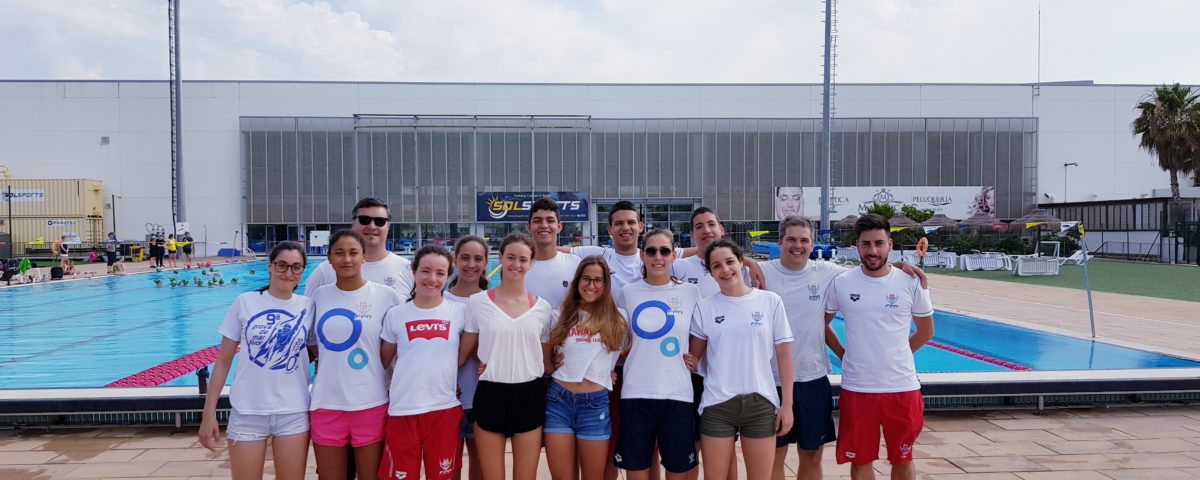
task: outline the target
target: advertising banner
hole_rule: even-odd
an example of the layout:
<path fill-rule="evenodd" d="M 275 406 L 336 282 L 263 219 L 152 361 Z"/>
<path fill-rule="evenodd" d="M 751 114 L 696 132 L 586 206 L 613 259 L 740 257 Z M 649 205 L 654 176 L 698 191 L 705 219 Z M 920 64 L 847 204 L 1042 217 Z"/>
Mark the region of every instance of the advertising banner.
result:
<path fill-rule="evenodd" d="M 588 194 L 582 192 L 478 192 L 476 205 L 477 222 L 527 223 L 530 217 L 530 210 L 533 202 L 542 197 L 549 197 L 557 202 L 560 209 L 559 216 L 561 222 L 588 222 L 589 202 Z"/>
<path fill-rule="evenodd" d="M 964 219 L 976 214 L 996 215 L 995 186 L 963 186 L 943 187 L 921 186 L 889 186 L 885 187 L 835 187 L 831 189 L 830 218 L 835 220 L 851 215 L 859 215 L 873 203 L 892 204 L 898 210 L 905 205 L 913 205 L 921 209 L 930 209 L 956 220 Z M 776 217 L 791 215 L 798 211 L 810 218 L 819 218 L 821 205 L 821 189 L 817 187 L 775 187 Z"/>
<path fill-rule="evenodd" d="M 17 202 L 44 202 L 46 197 L 44 189 L 38 188 L 12 188 L 11 193 L 6 189 L 0 189 L 0 193 L 6 201 Z"/>

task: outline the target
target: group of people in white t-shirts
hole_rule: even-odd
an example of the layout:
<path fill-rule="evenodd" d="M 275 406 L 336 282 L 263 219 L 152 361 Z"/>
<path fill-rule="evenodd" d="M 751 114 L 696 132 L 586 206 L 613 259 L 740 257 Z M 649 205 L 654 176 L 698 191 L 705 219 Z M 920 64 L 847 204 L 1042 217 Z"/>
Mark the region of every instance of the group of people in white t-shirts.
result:
<path fill-rule="evenodd" d="M 737 478 L 736 442 L 740 437 L 744 467 L 750 479 L 782 478 L 789 444 L 797 444 L 799 478 L 820 478 L 822 446 L 837 439 L 837 461 L 852 463 L 852 478 L 872 478 L 882 428 L 893 478 L 915 478 L 911 448 L 923 424 L 923 403 L 911 355 L 933 336 L 932 308 L 921 270 L 906 264 L 888 265 L 889 226 L 883 218 L 866 214 L 857 226 L 862 267 L 851 270 L 825 262 L 808 262 L 815 234 L 810 221 L 792 216 L 780 223 L 781 258 L 759 265 L 727 238 L 715 211 L 702 206 L 692 213 L 693 249 L 677 248 L 674 232 L 659 229 L 646 232 L 637 207 L 622 200 L 608 215 L 613 247 L 558 247 L 559 205 L 548 198 L 533 202 L 527 234 L 510 234 L 498 246 L 500 285 L 488 289 L 488 243 L 476 236 L 461 237 L 449 252 L 438 246 L 424 246 L 410 261 L 386 250 L 390 214 L 385 203 L 368 197 L 354 206 L 352 228 L 330 236 L 328 260 L 310 274 L 303 296 L 295 294 L 308 262 L 300 245 L 284 241 L 270 252 L 270 284 L 239 296 L 219 330 L 223 339 L 211 382 L 223 386 L 237 357 L 226 435 L 233 478 L 262 478 L 269 439 L 277 478 L 303 478 L 311 441 L 320 479 L 459 478 L 465 445 L 470 479 L 505 479 L 506 447 L 511 440 L 512 478 L 535 479 L 543 447 L 553 479 L 612 479 L 621 468 L 629 479 L 697 479 L 702 462 L 705 478 Z M 221 388 L 209 389 L 199 434 L 202 445 L 214 450 L 220 444 L 217 414 Z M 835 432 L 828 348 L 842 360 L 841 425 Z M 830 323 L 839 311 L 845 316 L 845 345 Z"/>

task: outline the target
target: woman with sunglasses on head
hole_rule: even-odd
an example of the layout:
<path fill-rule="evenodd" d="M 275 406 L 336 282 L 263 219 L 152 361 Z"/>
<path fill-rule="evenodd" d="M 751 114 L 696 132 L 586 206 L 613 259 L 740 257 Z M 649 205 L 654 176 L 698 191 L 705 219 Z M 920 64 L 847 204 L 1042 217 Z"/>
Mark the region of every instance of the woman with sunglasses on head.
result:
<path fill-rule="evenodd" d="M 615 463 L 632 480 L 649 479 L 656 445 L 668 479 L 684 479 L 697 465 L 694 407 L 691 374 L 683 359 L 689 348 L 688 337 L 689 323 L 700 297 L 699 288 L 693 284 L 679 281 L 672 276 L 672 266 L 676 259 L 673 232 L 657 228 L 645 236 L 641 253 L 643 280 L 624 286 L 622 307 L 630 313 L 629 322 L 631 334 L 629 353 L 625 360 L 620 405 L 621 416 L 616 449 Z"/>
<path fill-rule="evenodd" d="M 604 478 L 612 427 L 609 411 L 609 393 L 613 387 L 613 371 L 626 343 L 627 327 L 625 312 L 617 308 L 612 299 L 610 270 L 602 256 L 591 256 L 583 259 L 577 268 L 557 321 L 550 334 L 549 345 L 562 355 L 562 365 L 553 371 L 546 399 L 545 445 L 552 478 L 570 480 L 582 475 L 582 480 L 600 480 Z"/>
<path fill-rule="evenodd" d="M 419 478 L 450 480 L 461 467 L 462 450 L 459 432 L 463 411 L 456 394 L 460 338 L 464 324 L 465 304 L 445 300 L 442 292 L 453 269 L 451 255 L 440 246 L 428 244 L 417 251 L 413 261 L 414 287 L 410 300 L 387 311 L 384 321 L 380 353 L 384 365 L 397 364 L 392 373 L 384 456 L 378 478 L 390 479 Z"/>
<path fill-rule="evenodd" d="M 456 274 L 444 296 L 445 300 L 466 304 L 471 296 L 488 288 L 489 282 L 487 275 L 489 247 L 483 238 L 471 234 L 457 239 L 453 251 Z M 464 416 L 460 432 L 467 451 L 469 480 L 481 480 L 482 476 L 474 439 L 474 423 L 471 416 L 474 395 L 479 378 L 479 359 L 472 353 L 458 372 L 458 385 Z M 461 469 L 455 473 L 456 480 L 461 477 Z"/>
<path fill-rule="evenodd" d="M 328 261 L 337 275 L 336 283 L 320 287 L 310 294 L 315 306 L 316 324 L 309 338 L 310 354 L 319 361 L 312 387 L 311 416 L 311 435 L 315 450 L 319 477 L 324 480 L 340 480 L 346 476 L 347 463 L 355 462 L 358 479 L 374 480 L 379 470 L 389 399 L 386 384 L 386 366 L 381 359 L 380 342 L 384 316 L 388 309 L 403 302 L 391 287 L 365 280 L 361 272 L 365 251 L 363 236 L 349 229 L 334 233 L 330 238 Z"/>
<path fill-rule="evenodd" d="M 542 429 L 545 419 L 546 386 L 542 378 L 549 360 L 549 332 L 553 320 L 551 308 L 547 301 L 528 292 L 525 287 L 525 276 L 531 267 L 534 248 L 533 240 L 524 234 L 514 233 L 507 236 L 500 244 L 501 283 L 498 287 L 472 295 L 467 306 L 467 320 L 460 350 L 460 365 L 475 352 L 482 363 L 481 373 L 473 401 L 472 415 L 475 422 L 475 439 L 484 480 L 504 480 L 505 446 L 506 438 L 512 438 L 513 479 L 532 480 L 536 477 L 542 441 Z"/>
<path fill-rule="evenodd" d="M 238 296 L 219 329 L 222 340 L 204 407 L 199 439 L 203 446 L 215 452 L 220 442 L 216 408 L 235 356 L 239 356 L 234 383 L 230 390 L 231 410 L 227 428 L 232 479 L 256 480 L 263 477 L 268 438 L 271 442 L 275 476 L 281 479 L 301 479 L 305 476 L 309 436 L 309 353 L 306 347 L 307 337 L 313 325 L 313 302 L 308 298 L 294 294 L 306 265 L 306 255 L 299 245 L 291 242 L 282 242 L 271 251 L 269 257 L 269 285 Z"/>
<path fill-rule="evenodd" d="M 736 461 L 734 450 L 735 439 L 740 435 L 744 461 L 749 479 L 770 479 L 774 462 L 775 437 L 786 433 L 792 428 L 793 374 L 791 351 L 792 334 L 781 298 L 775 293 L 748 287 L 743 278 L 743 252 L 739 246 L 726 238 L 712 243 L 705 252 L 704 260 L 720 291 L 701 300 L 692 318 L 690 348 L 688 363 L 693 369 L 699 360 L 707 359 L 706 374 L 700 407 L 701 446 L 704 459 L 705 478 L 725 478 L 729 465 Z M 775 358 L 786 359 L 778 364 L 782 402 L 778 394 L 772 364 Z"/>

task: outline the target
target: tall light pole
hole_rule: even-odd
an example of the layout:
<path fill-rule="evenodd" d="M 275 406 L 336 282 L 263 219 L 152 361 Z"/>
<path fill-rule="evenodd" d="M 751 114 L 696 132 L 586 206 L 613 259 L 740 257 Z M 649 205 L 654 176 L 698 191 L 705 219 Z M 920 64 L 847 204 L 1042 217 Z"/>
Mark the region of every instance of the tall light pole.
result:
<path fill-rule="evenodd" d="M 186 214 L 184 198 L 181 126 L 181 118 L 180 107 L 181 93 L 179 29 L 179 18 L 180 0 L 168 0 L 169 40 L 169 60 L 171 127 L 171 154 L 172 220 L 172 230 L 176 235 L 175 226 L 181 221 L 186 221 Z"/>
<path fill-rule="evenodd" d="M 1067 196 L 1067 171 L 1068 167 L 1079 166 L 1078 162 L 1069 162 L 1063 164 L 1064 168 L 1063 188 L 1064 186 L 1063 198 L 1062 200 L 1064 203 L 1068 201 Z"/>
<path fill-rule="evenodd" d="M 831 73 L 832 23 L 834 4 L 834 0 L 825 0 L 825 27 L 823 78 L 822 144 L 821 155 L 821 167 L 820 171 L 822 176 L 821 193 L 820 229 L 827 230 L 831 228 L 830 223 L 831 157 L 831 135 L 830 126 L 831 104 Z"/>

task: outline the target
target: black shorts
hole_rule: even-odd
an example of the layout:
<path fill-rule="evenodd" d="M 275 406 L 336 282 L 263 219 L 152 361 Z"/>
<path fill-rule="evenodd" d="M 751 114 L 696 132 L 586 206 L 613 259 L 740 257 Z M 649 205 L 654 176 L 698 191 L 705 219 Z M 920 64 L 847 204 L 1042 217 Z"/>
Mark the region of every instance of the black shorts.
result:
<path fill-rule="evenodd" d="M 182 247 L 182 251 L 183 253 L 188 255 L 192 254 L 192 248 L 190 244 Z"/>
<path fill-rule="evenodd" d="M 827 376 L 809 381 L 793 383 L 793 409 L 794 423 L 792 428 L 787 434 L 776 437 L 777 449 L 795 442 L 801 450 L 815 451 L 825 444 L 836 440 L 836 431 L 832 417 L 833 404 L 831 387 Z M 782 400 L 782 389 L 777 388 Z"/>
<path fill-rule="evenodd" d="M 117 252 L 105 252 L 106 261 L 106 265 L 110 267 L 113 266 L 117 259 Z"/>
<path fill-rule="evenodd" d="M 540 378 L 529 382 L 510 384 L 485 381 L 479 381 L 473 400 L 472 416 L 477 426 L 485 431 L 502 434 L 506 437 L 531 431 L 543 426 L 545 420 L 546 390 L 546 381 Z"/>
<path fill-rule="evenodd" d="M 617 436 L 615 463 L 618 468 L 635 471 L 649 469 L 656 443 L 661 455 L 661 464 L 670 473 L 683 473 L 689 471 L 698 465 L 694 439 L 676 432 L 695 431 L 695 410 L 690 402 L 660 399 L 621 399 L 621 423 Z"/>

